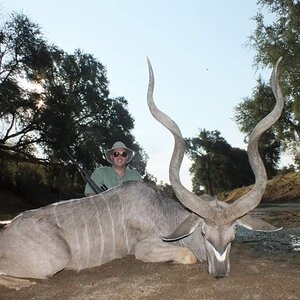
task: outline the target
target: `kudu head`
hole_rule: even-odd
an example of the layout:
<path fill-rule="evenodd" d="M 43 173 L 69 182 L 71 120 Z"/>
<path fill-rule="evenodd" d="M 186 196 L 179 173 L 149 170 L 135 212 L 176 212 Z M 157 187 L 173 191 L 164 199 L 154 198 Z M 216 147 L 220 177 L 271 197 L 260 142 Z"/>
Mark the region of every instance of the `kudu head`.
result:
<path fill-rule="evenodd" d="M 229 258 L 231 243 L 235 238 L 236 225 L 240 225 L 252 230 L 269 231 L 280 230 L 258 218 L 255 218 L 247 214 L 257 206 L 261 200 L 267 184 L 267 178 L 266 171 L 258 150 L 258 142 L 261 135 L 275 123 L 279 118 L 283 109 L 283 98 L 278 81 L 278 67 L 281 57 L 274 67 L 271 78 L 271 86 L 276 99 L 276 104 L 273 110 L 257 124 L 250 135 L 247 152 L 250 164 L 255 176 L 255 183 L 251 190 L 231 204 L 225 203 L 206 195 L 204 196 L 198 196 L 186 189 L 182 184 L 179 175 L 180 168 L 183 159 L 185 148 L 185 143 L 179 128 L 175 122 L 167 115 L 159 110 L 155 104 L 153 99 L 154 81 L 154 76 L 151 64 L 148 58 L 149 76 L 149 81 L 147 97 L 148 106 L 154 118 L 169 130 L 172 134 L 175 141 L 174 148 L 169 167 L 169 178 L 176 195 L 182 204 L 192 212 L 189 217 L 178 226 L 173 233 L 162 239 L 165 241 L 172 241 L 177 240 L 192 234 L 196 227 L 200 226 L 204 240 L 204 244 L 208 263 L 208 270 L 211 275 L 215 277 L 219 277 L 228 276 L 230 269 L 230 262 Z"/>

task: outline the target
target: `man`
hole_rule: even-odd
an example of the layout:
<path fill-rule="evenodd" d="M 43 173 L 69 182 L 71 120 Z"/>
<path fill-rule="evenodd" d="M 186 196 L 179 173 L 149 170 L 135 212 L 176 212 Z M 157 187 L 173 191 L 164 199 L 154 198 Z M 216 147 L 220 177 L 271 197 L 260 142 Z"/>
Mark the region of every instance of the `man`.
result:
<path fill-rule="evenodd" d="M 125 166 L 132 160 L 135 153 L 134 151 L 126 147 L 124 143 L 118 141 L 113 144 L 112 148 L 106 151 L 105 156 L 108 162 L 112 163 L 112 166 L 106 166 L 100 167 L 95 169 L 90 178 L 103 190 L 109 189 L 119 185 L 124 182 L 129 181 L 142 181 L 140 173 L 135 170 L 131 169 Z M 95 194 L 91 187 L 86 183 L 85 191 L 85 195 L 88 196 Z"/>

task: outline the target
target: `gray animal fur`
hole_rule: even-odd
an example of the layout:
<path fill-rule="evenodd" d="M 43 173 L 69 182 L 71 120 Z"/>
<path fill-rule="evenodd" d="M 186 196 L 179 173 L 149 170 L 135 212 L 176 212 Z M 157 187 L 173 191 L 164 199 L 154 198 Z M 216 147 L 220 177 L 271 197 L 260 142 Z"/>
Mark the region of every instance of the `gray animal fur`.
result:
<path fill-rule="evenodd" d="M 164 198 L 159 191 L 146 183 L 138 182 L 127 182 L 116 188 L 95 196 L 60 202 L 35 210 L 26 211 L 18 216 L 0 232 L 0 272 L 10 276 L 36 278 L 40 279 L 49 277 L 64 269 L 74 269 L 78 271 L 82 269 L 101 265 L 116 258 L 120 258 L 129 255 L 135 255 L 140 244 L 154 241 L 157 251 L 157 259 L 151 257 L 149 261 L 162 261 L 159 255 L 159 249 L 162 245 L 162 252 L 176 245 L 186 246 L 193 250 L 198 259 L 205 260 L 204 248 L 200 247 L 203 243 L 201 234 L 192 238 L 186 238 L 179 242 L 169 244 L 162 242 L 162 237 L 167 235 L 183 221 L 190 213 L 174 200 Z M 136 257 L 148 262 L 140 250 Z M 176 260 L 175 256 L 169 255 L 166 260 Z M 153 247 L 148 247 L 149 252 Z"/>

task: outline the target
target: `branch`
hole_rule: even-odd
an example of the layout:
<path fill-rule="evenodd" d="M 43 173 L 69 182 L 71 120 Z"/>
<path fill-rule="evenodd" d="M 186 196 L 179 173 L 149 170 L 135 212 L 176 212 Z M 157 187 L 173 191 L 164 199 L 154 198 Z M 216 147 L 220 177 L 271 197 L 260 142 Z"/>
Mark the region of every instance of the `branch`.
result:
<path fill-rule="evenodd" d="M 35 130 L 35 129 L 31 123 L 30 125 L 24 128 L 20 131 L 10 135 L 6 135 L 5 138 L 2 139 L 2 142 L 4 142 L 12 138 L 16 137 L 20 135 L 24 135 L 31 131 Z"/>
<path fill-rule="evenodd" d="M 23 151 L 18 150 L 4 144 L 1 144 L 0 142 L 0 153 L 2 152 L 11 156 L 12 156 L 12 153 L 10 152 L 15 152 L 13 153 L 23 156 L 18 158 L 20 158 L 24 159 L 24 158 L 28 161 L 33 162 L 37 162 L 48 163 L 48 159 L 38 158 L 34 156 Z"/>
<path fill-rule="evenodd" d="M 25 141 L 27 142 L 18 143 L 12 147 L 16 149 L 17 148 L 24 148 L 29 145 L 41 142 L 42 141 L 44 140 L 41 138 L 36 138 L 38 139 L 30 140 Z"/>
<path fill-rule="evenodd" d="M 2 141 L 4 142 L 4 141 L 9 139 L 9 134 L 14 124 L 15 118 L 15 114 L 12 115 L 12 120 L 11 124 L 8 129 Z"/>

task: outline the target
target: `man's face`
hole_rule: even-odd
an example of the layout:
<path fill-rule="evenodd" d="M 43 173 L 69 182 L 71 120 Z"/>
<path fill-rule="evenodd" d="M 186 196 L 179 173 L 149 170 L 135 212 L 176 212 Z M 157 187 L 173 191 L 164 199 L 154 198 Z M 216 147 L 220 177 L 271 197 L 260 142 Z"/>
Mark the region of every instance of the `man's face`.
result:
<path fill-rule="evenodd" d="M 117 148 L 116 150 L 115 148 L 111 156 L 111 161 L 113 162 L 113 166 L 120 167 L 126 166 L 125 165 L 128 159 L 128 152 L 127 154 L 126 149 L 121 148 Z"/>

